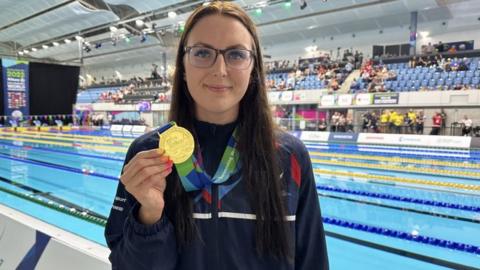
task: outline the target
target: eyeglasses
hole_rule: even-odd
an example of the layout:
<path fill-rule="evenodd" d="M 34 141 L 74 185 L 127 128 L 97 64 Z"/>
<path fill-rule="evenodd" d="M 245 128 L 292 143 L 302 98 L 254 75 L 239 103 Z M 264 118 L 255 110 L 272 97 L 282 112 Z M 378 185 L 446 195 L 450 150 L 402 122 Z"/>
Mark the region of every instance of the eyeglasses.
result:
<path fill-rule="evenodd" d="M 218 54 L 222 54 L 226 65 L 227 66 L 233 69 L 242 70 L 247 69 L 251 65 L 253 57 L 253 51 L 245 49 L 239 49 L 235 48 L 229 49 L 215 49 L 207 47 L 199 46 L 188 46 L 190 47 L 185 47 L 185 51 L 188 55 L 188 59 L 191 65 L 200 68 L 208 68 L 214 65 L 218 56 Z"/>

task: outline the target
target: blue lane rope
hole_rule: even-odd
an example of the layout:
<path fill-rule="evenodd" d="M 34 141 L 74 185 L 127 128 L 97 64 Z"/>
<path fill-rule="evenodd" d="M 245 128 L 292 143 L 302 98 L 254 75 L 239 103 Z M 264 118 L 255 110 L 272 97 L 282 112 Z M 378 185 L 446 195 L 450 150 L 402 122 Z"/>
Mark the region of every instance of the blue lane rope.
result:
<path fill-rule="evenodd" d="M 480 206 L 471 206 L 452 203 L 442 202 L 430 200 L 420 199 L 395 195 L 386 194 L 380 193 L 351 190 L 340 188 L 328 186 L 317 185 L 317 189 L 320 190 L 336 192 L 346 194 L 357 195 L 367 197 L 384 199 L 396 201 L 412 203 L 425 205 L 432 206 L 462 210 L 474 212 L 480 212 Z"/>
<path fill-rule="evenodd" d="M 480 247 L 473 245 L 447 240 L 426 236 L 420 235 L 416 235 L 409 233 L 397 230 L 390 229 L 347 221 L 340 219 L 328 217 L 323 217 L 323 221 L 324 223 L 342 227 L 386 236 L 410 241 L 415 242 L 427 244 L 433 246 L 451 249 L 454 250 L 480 255 Z"/>
<path fill-rule="evenodd" d="M 0 154 L 0 158 L 12 160 L 35 165 L 57 169 L 76 173 L 80 174 L 87 175 L 95 176 L 111 180 L 118 181 L 119 177 L 96 173 L 95 172 L 83 171 L 79 169 L 61 165 L 30 159 L 16 156 L 11 156 L 7 154 L 1 153 Z"/>

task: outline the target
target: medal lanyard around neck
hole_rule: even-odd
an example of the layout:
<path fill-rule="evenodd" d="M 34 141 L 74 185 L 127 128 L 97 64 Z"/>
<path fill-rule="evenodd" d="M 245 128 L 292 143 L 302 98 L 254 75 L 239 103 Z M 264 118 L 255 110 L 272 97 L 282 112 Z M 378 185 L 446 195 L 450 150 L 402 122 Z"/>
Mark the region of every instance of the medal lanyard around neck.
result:
<path fill-rule="evenodd" d="M 196 154 L 192 155 L 186 160 L 183 162 L 174 164 L 178 172 L 182 185 L 187 192 L 201 190 L 208 187 L 213 184 L 219 184 L 228 180 L 232 175 L 237 173 L 240 169 L 239 153 L 237 149 L 237 129 L 235 129 L 230 138 L 225 149 L 219 165 L 214 176 L 212 177 L 206 173 L 203 167 L 203 159 L 200 149 Z M 159 129 L 159 133 L 162 133 L 169 129 L 173 125 L 167 125 Z"/>

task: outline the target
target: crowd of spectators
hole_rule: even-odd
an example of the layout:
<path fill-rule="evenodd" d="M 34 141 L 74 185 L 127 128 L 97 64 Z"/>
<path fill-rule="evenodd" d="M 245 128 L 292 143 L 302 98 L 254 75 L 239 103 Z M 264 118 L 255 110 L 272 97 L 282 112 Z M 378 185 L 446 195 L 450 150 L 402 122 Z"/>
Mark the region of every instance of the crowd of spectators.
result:
<path fill-rule="evenodd" d="M 353 62 L 332 61 L 327 57 L 318 62 L 309 64 L 303 68 L 298 66 L 294 63 L 292 67 L 287 66 L 290 61 L 277 61 L 273 63 L 278 63 L 278 70 L 275 65 L 269 70 L 283 73 L 274 78 L 267 76 L 266 84 L 268 89 L 272 91 L 279 90 L 281 91 L 286 90 L 293 90 L 302 89 L 304 84 L 309 83 L 315 83 L 316 86 L 329 89 L 333 92 L 338 90 L 343 82 L 356 66 Z"/>
<path fill-rule="evenodd" d="M 353 93 L 363 89 L 367 92 L 388 92 L 393 91 L 392 84 L 386 84 L 387 81 L 396 81 L 398 77 L 397 70 L 393 69 L 388 69 L 388 65 L 384 64 L 379 64 L 375 65 L 371 59 L 364 62 L 360 69 L 360 77 L 355 79 L 352 83 L 350 88 Z M 407 68 L 413 69 L 426 68 L 435 73 L 462 72 L 472 71 L 471 77 L 478 75 L 472 73 L 480 69 L 480 62 L 475 58 L 459 58 L 455 57 L 451 58 L 446 58 L 439 54 L 434 55 L 413 56 L 407 64 Z M 431 90 L 467 90 L 479 87 L 479 82 L 474 80 L 469 83 L 462 80 L 456 80 L 451 84 L 435 84 L 434 87 L 423 84 L 418 90 L 422 91 Z"/>

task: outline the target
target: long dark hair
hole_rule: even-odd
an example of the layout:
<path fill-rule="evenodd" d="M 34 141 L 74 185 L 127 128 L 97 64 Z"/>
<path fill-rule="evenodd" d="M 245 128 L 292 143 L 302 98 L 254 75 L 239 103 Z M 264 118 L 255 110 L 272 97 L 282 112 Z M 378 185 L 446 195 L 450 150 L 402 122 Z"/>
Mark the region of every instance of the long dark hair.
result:
<path fill-rule="evenodd" d="M 240 103 L 239 115 L 237 120 L 239 133 L 238 150 L 241 156 L 243 178 L 247 186 L 249 199 L 257 217 L 256 222 L 256 247 L 259 255 L 269 254 L 279 259 L 291 261 L 290 244 L 287 225 L 285 221 L 286 209 L 281 196 L 282 185 L 280 179 L 279 157 L 276 153 L 275 140 L 274 136 L 275 130 L 267 98 L 261 49 L 255 26 L 253 22 L 243 10 L 237 5 L 229 2 L 216 1 L 207 5 L 198 7 L 191 15 L 185 25 L 185 29 L 180 39 L 177 54 L 172 93 L 172 99 L 169 118 L 191 131 L 195 135 L 193 124 L 195 105 L 185 82 L 184 51 L 188 36 L 195 24 L 204 17 L 212 15 L 221 15 L 230 17 L 240 21 L 253 37 L 254 63 L 248 88 Z M 177 174 L 173 174 L 169 177 L 165 195 L 166 206 L 165 210 L 175 227 L 177 242 L 182 248 L 195 237 L 195 227 L 192 216 L 192 201 L 182 187 Z"/>

